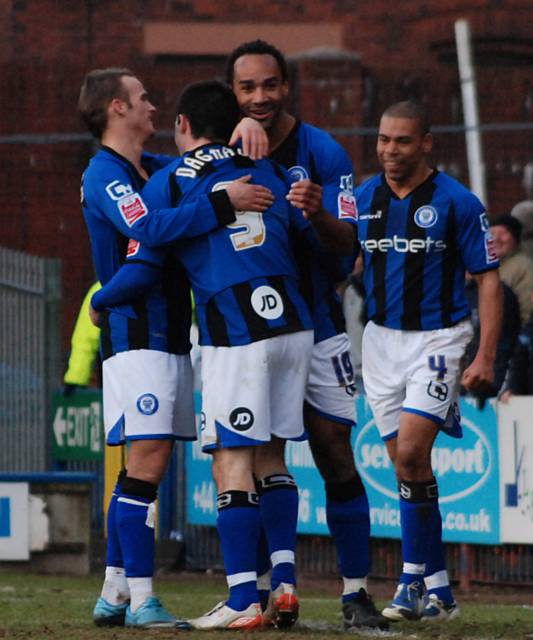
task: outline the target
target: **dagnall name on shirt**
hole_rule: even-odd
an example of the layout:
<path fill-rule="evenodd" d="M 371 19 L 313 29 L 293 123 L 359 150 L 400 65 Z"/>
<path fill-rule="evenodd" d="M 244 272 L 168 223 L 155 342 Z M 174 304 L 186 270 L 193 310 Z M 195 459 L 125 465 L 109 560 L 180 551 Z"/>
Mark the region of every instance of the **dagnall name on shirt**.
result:
<path fill-rule="evenodd" d="M 182 177 L 192 178 L 196 178 L 199 171 L 208 164 L 216 160 L 221 160 L 243 154 L 241 149 L 235 150 L 228 147 L 218 147 L 216 148 L 210 148 L 206 149 L 202 148 L 198 149 L 189 155 L 185 156 L 182 160 L 185 166 L 181 166 L 176 170 L 175 175 Z"/>

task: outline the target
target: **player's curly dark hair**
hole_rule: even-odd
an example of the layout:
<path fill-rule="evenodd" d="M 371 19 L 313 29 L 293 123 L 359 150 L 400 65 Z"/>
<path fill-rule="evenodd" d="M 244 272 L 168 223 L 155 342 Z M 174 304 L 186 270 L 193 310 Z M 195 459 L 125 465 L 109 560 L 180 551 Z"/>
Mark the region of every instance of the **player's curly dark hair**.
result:
<path fill-rule="evenodd" d="M 237 59 L 245 55 L 270 55 L 275 58 L 281 72 L 282 78 L 285 82 L 288 78 L 288 70 L 286 61 L 284 55 L 274 46 L 261 39 L 247 42 L 242 44 L 231 52 L 226 60 L 225 73 L 226 82 L 231 86 L 233 84 L 234 70 L 234 66 Z"/>

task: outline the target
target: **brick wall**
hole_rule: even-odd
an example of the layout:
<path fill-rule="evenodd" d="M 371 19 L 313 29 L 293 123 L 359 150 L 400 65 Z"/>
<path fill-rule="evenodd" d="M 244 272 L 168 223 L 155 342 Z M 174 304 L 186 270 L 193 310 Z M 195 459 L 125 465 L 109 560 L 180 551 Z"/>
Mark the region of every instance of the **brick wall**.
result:
<path fill-rule="evenodd" d="M 533 113 L 533 38 L 527 27 L 533 22 L 533 6 L 530 1 L 450 0 L 446 3 L 412 0 L 397 10 L 384 0 L 246 0 L 116 0 L 112 2 L 63 2 L 47 0 L 16 0 L 0 3 L 0 76 L 2 80 L 2 99 L 0 103 L 0 134 L 85 132 L 74 109 L 80 85 L 86 71 L 97 66 L 129 66 L 143 79 L 159 108 L 158 126 L 169 129 L 176 97 L 183 86 L 193 80 L 222 75 L 224 58 L 220 54 L 195 57 L 168 55 L 149 56 L 144 53 L 144 26 L 149 22 L 179 23 L 199 22 L 210 27 L 215 40 L 225 24 L 291 24 L 296 32 L 301 25 L 329 23 L 341 27 L 343 50 L 350 55 L 300 54 L 291 59 L 294 83 L 291 107 L 304 118 L 322 127 L 376 126 L 382 108 L 392 101 L 416 94 L 430 105 L 435 124 L 461 123 L 460 89 L 456 70 L 453 24 L 458 17 L 469 17 L 474 36 L 482 122 L 531 121 Z M 52 145 L 21 144 L 1 145 L 2 169 L 0 173 L 0 244 L 44 256 L 59 256 L 64 260 L 65 344 L 70 334 L 78 306 L 93 277 L 86 234 L 79 206 L 79 177 L 92 152 L 91 143 L 64 143 Z M 493 212 L 503 211 L 523 196 L 520 170 L 527 158 L 527 138 L 520 134 L 486 134 L 490 198 Z M 464 145 L 460 136 L 437 140 L 440 162 L 466 181 Z M 361 176 L 375 169 L 374 141 L 370 138 L 342 137 Z M 153 149 L 171 151 L 172 143 L 168 140 L 154 140 Z M 311 41 L 306 48 L 320 47 L 321 42 Z"/>

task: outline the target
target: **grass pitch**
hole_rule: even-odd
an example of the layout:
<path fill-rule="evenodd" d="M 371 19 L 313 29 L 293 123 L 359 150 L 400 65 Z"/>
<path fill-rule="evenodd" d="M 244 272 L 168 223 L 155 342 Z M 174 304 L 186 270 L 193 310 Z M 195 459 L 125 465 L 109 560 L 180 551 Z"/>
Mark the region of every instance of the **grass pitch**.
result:
<path fill-rule="evenodd" d="M 98 628 L 91 622 L 91 612 L 101 586 L 101 577 L 74 578 L 7 572 L 0 572 L 0 638 L 12 640 L 30 639 L 35 640 L 131 640 L 137 638 L 156 638 L 162 640 L 176 637 L 178 632 L 170 630 L 144 631 L 121 628 Z M 299 624 L 291 632 L 265 631 L 244 634 L 248 637 L 260 640 L 281 640 L 293 635 L 296 640 L 305 636 L 306 640 L 324 640 L 333 636 L 404 638 L 408 640 L 459 640 L 464 639 L 533 640 L 533 592 L 530 599 L 521 592 L 520 602 L 526 604 L 490 604 L 490 595 L 484 597 L 486 604 L 472 603 L 464 598 L 460 598 L 461 618 L 444 624 L 398 623 L 388 632 L 360 634 L 342 632 L 339 599 L 320 591 L 302 588 L 300 592 L 301 609 Z M 205 612 L 225 596 L 226 589 L 222 578 L 185 574 L 157 578 L 157 592 L 170 611 L 184 617 L 194 617 Z M 189 640 L 218 636 L 220 632 L 189 632 L 184 636 Z M 385 601 L 377 599 L 377 605 L 384 605 Z M 226 637 L 232 632 L 224 632 Z M 496 591 L 494 601 L 498 600 Z"/>

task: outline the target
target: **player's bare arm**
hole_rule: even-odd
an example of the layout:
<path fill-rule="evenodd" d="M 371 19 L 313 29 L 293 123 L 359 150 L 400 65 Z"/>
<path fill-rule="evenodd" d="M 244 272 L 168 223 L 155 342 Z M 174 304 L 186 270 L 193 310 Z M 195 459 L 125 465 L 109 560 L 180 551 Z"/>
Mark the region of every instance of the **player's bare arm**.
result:
<path fill-rule="evenodd" d="M 234 145 L 241 139 L 243 154 L 255 160 L 263 158 L 267 156 L 269 151 L 269 142 L 267 134 L 261 124 L 252 118 L 248 117 L 244 117 L 239 123 L 235 129 L 229 142 L 229 146 Z"/>
<path fill-rule="evenodd" d="M 477 354 L 470 366 L 463 372 L 462 384 L 467 390 L 471 390 L 492 384 L 494 377 L 494 371 L 493 367 L 501 328 L 503 295 L 498 270 L 493 270 L 473 276 L 476 281 L 478 289 L 478 304 L 480 320 L 480 342 Z"/>
<path fill-rule="evenodd" d="M 252 211 L 263 212 L 271 206 L 274 201 L 274 197 L 271 191 L 262 185 L 250 184 L 251 175 L 245 175 L 226 186 L 226 191 L 232 205 L 236 211 Z"/>
<path fill-rule="evenodd" d="M 349 255 L 353 253 L 355 246 L 355 230 L 353 225 L 338 219 L 326 211 L 323 206 L 322 193 L 322 187 L 308 179 L 304 179 L 293 183 L 289 192 L 287 198 L 292 205 L 302 210 L 304 217 L 310 221 L 324 246 L 343 255 Z"/>

